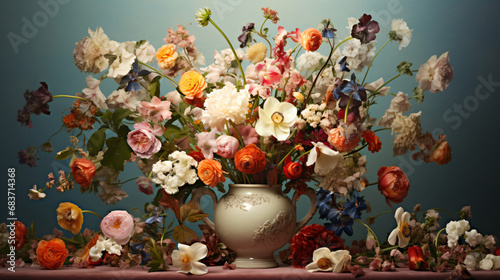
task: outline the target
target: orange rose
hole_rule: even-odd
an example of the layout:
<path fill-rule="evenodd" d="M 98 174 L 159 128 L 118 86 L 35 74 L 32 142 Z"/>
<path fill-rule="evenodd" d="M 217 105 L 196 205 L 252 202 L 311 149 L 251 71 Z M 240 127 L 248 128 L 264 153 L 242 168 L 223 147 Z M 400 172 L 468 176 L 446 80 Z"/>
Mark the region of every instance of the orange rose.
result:
<path fill-rule="evenodd" d="M 283 166 L 283 171 L 286 177 L 291 180 L 299 178 L 302 175 L 303 169 L 302 165 L 296 162 L 289 161 L 291 162 L 286 163 L 284 167 Z"/>
<path fill-rule="evenodd" d="M 212 159 L 203 159 L 198 165 L 198 175 L 203 182 L 207 185 L 211 186 L 213 189 L 216 185 L 221 182 L 225 182 L 225 177 L 224 177 L 221 164 L 217 161 Z"/>
<path fill-rule="evenodd" d="M 57 222 L 62 228 L 71 231 L 74 235 L 80 232 L 83 222 L 83 214 L 81 209 L 76 205 L 72 203 L 67 202 L 63 203 L 60 203 L 58 208 L 56 209 L 57 215 Z"/>
<path fill-rule="evenodd" d="M 266 161 L 266 157 L 265 153 L 260 150 L 255 144 L 250 144 L 236 152 L 234 159 L 236 168 L 240 171 L 247 174 L 254 174 L 262 171 L 265 169 Z"/>
<path fill-rule="evenodd" d="M 378 176 L 378 188 L 385 197 L 388 205 L 392 207 L 389 201 L 391 201 L 394 203 L 401 203 L 408 193 L 410 185 L 408 178 L 404 172 L 397 166 L 393 166 L 389 167 L 385 166 L 380 168 L 377 174 Z"/>
<path fill-rule="evenodd" d="M 38 262 L 43 268 L 48 269 L 57 269 L 61 267 L 65 261 L 68 254 L 65 243 L 61 239 L 57 238 L 54 238 L 49 241 L 43 240 L 39 242 L 36 252 Z"/>
<path fill-rule="evenodd" d="M 156 58 L 158 61 L 158 65 L 163 69 L 168 69 L 173 67 L 174 66 L 179 55 L 176 51 L 176 46 L 173 44 L 166 44 L 168 45 L 164 45 L 159 49 L 158 50 L 156 54 Z"/>
<path fill-rule="evenodd" d="M 15 248 L 16 250 L 20 250 L 24 245 L 25 244 L 25 240 L 27 233 L 27 228 L 23 223 L 19 221 L 16 221 L 14 222 L 15 226 Z"/>
<path fill-rule="evenodd" d="M 302 47 L 307 51 L 314 51 L 318 50 L 322 42 L 322 36 L 320 32 L 317 29 L 313 28 L 307 28 L 302 34 Z"/>
<path fill-rule="evenodd" d="M 437 164 L 441 165 L 446 164 L 451 161 L 452 151 L 451 152 L 451 147 L 448 142 L 449 141 L 442 141 L 438 146 L 431 155 L 431 161 L 435 161 Z"/>
<path fill-rule="evenodd" d="M 360 135 L 355 135 L 357 136 L 351 139 L 346 139 L 345 135 L 345 131 L 343 127 L 339 125 L 337 128 L 333 129 L 330 130 L 328 134 L 328 141 L 337 151 L 342 152 L 347 152 L 357 147 L 361 137 Z"/>
<path fill-rule="evenodd" d="M 88 188 L 92 182 L 92 178 L 93 178 L 96 172 L 96 168 L 92 162 L 90 160 L 82 158 L 79 158 L 74 160 L 71 166 L 71 171 L 74 178 L 77 183 L 81 185 L 81 187 L 86 188 Z"/>
<path fill-rule="evenodd" d="M 203 91 L 207 86 L 205 79 L 199 72 L 193 70 L 187 72 L 183 74 L 179 82 L 179 90 L 185 95 L 185 99 L 200 99 L 203 95 Z"/>

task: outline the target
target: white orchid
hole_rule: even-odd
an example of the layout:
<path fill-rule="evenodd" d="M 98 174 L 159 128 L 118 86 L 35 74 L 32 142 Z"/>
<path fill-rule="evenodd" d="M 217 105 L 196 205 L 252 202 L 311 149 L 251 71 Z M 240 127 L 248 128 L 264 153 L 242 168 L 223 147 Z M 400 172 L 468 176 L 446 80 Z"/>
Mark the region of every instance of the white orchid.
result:
<path fill-rule="evenodd" d="M 308 167 L 315 163 L 314 172 L 320 175 L 326 175 L 332 170 L 338 166 L 342 165 L 343 159 L 343 155 L 337 151 L 332 150 L 321 142 L 311 142 L 315 146 L 311 150 L 308 157 L 306 164 Z"/>
<path fill-rule="evenodd" d="M 297 108 L 293 104 L 286 102 L 279 102 L 275 97 L 269 97 L 265 102 L 262 109 L 259 106 L 259 118 L 256 124 L 255 128 L 258 134 L 265 137 L 270 136 L 276 137 L 278 141 L 283 141 L 287 139 L 290 134 L 290 127 L 292 127 L 298 119 L 297 114 Z"/>
<path fill-rule="evenodd" d="M 316 249 L 313 253 L 313 261 L 304 268 L 310 272 L 321 271 L 325 271 L 342 272 L 343 269 L 346 263 L 351 260 L 351 257 L 348 250 L 339 250 L 332 252 L 326 247 Z"/>
<path fill-rule="evenodd" d="M 395 213 L 395 218 L 397 222 L 397 226 L 391 233 L 388 238 L 388 244 L 395 245 L 397 238 L 398 242 L 398 247 L 403 248 L 407 246 L 410 240 L 411 230 L 409 224 L 410 217 L 410 213 L 404 211 L 403 207 L 399 207 Z"/>
<path fill-rule="evenodd" d="M 180 269 L 178 272 L 185 273 L 185 274 L 190 273 L 196 275 L 200 275 L 207 274 L 208 270 L 207 266 L 198 260 L 205 258 L 208 253 L 207 246 L 199 242 L 197 242 L 190 246 L 179 243 L 178 246 L 179 250 L 174 250 L 172 254 L 172 262 L 174 266 Z"/>

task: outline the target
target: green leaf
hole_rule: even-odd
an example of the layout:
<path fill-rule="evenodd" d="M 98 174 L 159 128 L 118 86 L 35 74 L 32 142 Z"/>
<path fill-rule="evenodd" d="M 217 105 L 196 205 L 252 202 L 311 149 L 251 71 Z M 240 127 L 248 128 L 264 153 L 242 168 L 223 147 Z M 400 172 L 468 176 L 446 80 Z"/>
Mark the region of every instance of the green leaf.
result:
<path fill-rule="evenodd" d="M 414 97 L 417 101 L 417 103 L 419 103 L 423 102 L 424 98 L 424 94 L 423 90 L 419 87 L 418 86 L 413 89 Z"/>
<path fill-rule="evenodd" d="M 122 125 L 118 130 L 118 135 L 123 138 L 126 139 L 129 132 L 130 132 L 130 128 L 128 126 L 124 125 Z"/>
<path fill-rule="evenodd" d="M 59 160 L 64 160 L 70 157 L 74 154 L 76 150 L 74 148 L 70 147 L 69 147 L 64 150 L 59 152 L 58 152 L 55 158 Z"/>
<path fill-rule="evenodd" d="M 196 233 L 185 225 L 181 224 L 174 228 L 172 236 L 177 242 L 182 243 L 189 243 L 191 239 L 195 239 L 197 238 Z"/>
<path fill-rule="evenodd" d="M 118 129 L 120 126 L 121 121 L 126 117 L 132 114 L 132 111 L 122 108 L 118 108 L 113 112 L 112 119 L 113 127 L 114 125 L 115 129 Z"/>
<path fill-rule="evenodd" d="M 92 134 L 87 144 L 87 148 L 89 152 L 90 156 L 96 156 L 98 152 L 102 150 L 104 146 L 106 138 L 106 134 L 105 132 L 106 128 L 101 128 Z"/>
<path fill-rule="evenodd" d="M 263 29 L 262 35 L 267 36 L 267 34 L 269 30 L 267 27 Z"/>
<path fill-rule="evenodd" d="M 119 137 L 114 137 L 106 140 L 106 144 L 108 149 L 104 154 L 103 158 L 101 162 L 102 165 L 111 168 L 116 171 L 124 171 L 124 165 L 126 160 L 130 159 L 132 150 L 128 145 L 126 139 Z"/>
<path fill-rule="evenodd" d="M 159 97 L 160 95 L 160 82 L 161 76 L 156 76 L 150 83 L 149 88 L 148 86 L 148 91 L 151 97 L 155 96 Z"/>
<path fill-rule="evenodd" d="M 402 61 L 397 67 L 397 71 L 402 75 L 414 76 L 413 75 L 412 70 L 410 69 L 412 65 L 413 64 L 405 61 Z"/>
<path fill-rule="evenodd" d="M 182 224 L 186 220 L 193 223 L 202 219 L 209 216 L 209 215 L 200 210 L 194 208 L 194 203 L 192 200 L 186 204 L 182 205 L 180 209 L 180 221 Z"/>
<path fill-rule="evenodd" d="M 101 121 L 108 125 L 109 127 L 111 120 L 112 116 L 112 112 L 108 110 L 104 113 L 103 113 L 101 117 Z"/>

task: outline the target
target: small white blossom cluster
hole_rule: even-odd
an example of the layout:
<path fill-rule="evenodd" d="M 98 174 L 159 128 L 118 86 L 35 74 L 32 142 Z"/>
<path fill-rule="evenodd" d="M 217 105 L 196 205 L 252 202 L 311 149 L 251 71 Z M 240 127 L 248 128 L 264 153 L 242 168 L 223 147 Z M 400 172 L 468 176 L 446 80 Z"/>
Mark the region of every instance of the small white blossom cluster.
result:
<path fill-rule="evenodd" d="M 449 222 L 446 226 L 446 230 L 448 242 L 448 247 L 452 248 L 451 249 L 455 248 L 458 244 L 458 240 L 464 233 L 470 229 L 469 221 L 461 219 L 463 220 L 457 221 L 453 221 Z"/>
<path fill-rule="evenodd" d="M 323 117 L 323 111 L 325 110 L 326 104 L 327 103 L 324 103 L 320 105 L 316 104 L 310 104 L 306 106 L 306 107 L 301 113 L 302 118 L 314 128 L 316 128 L 320 123 Z"/>
<path fill-rule="evenodd" d="M 178 192 L 179 188 L 186 184 L 194 184 L 198 179 L 195 167 L 197 167 L 197 161 L 183 151 L 176 151 L 169 155 L 168 161 L 159 161 L 153 165 L 153 176 L 152 181 L 157 184 L 160 184 L 163 189 L 169 194 L 174 194 Z"/>
<path fill-rule="evenodd" d="M 105 251 L 109 253 L 110 254 L 115 254 L 119 256 L 121 255 L 122 246 L 116 243 L 116 241 L 112 238 L 107 238 L 100 236 L 99 239 L 93 247 L 89 250 L 89 254 L 91 258 L 94 262 L 98 261 L 102 256 L 102 252 Z"/>

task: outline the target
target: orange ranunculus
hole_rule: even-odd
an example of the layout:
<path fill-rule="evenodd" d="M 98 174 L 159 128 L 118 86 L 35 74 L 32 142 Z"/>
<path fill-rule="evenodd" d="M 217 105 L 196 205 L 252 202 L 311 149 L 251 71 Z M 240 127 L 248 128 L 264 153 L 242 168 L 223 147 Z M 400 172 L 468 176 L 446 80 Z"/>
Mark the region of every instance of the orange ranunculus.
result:
<path fill-rule="evenodd" d="M 265 169 L 266 161 L 266 154 L 259 149 L 255 144 L 250 144 L 236 152 L 234 159 L 236 168 L 240 171 L 247 174 L 254 174 L 262 171 Z"/>
<path fill-rule="evenodd" d="M 83 222 L 83 215 L 82 211 L 78 206 L 74 204 L 69 202 L 60 203 L 58 208 L 56 209 L 57 215 L 57 222 L 62 228 L 71 231 L 74 235 L 80 232 Z"/>
<path fill-rule="evenodd" d="M 431 161 L 435 161 L 437 164 L 441 165 L 446 164 L 451 161 L 451 157 L 452 155 L 451 147 L 448 142 L 449 141 L 444 141 L 440 143 L 431 155 Z"/>
<path fill-rule="evenodd" d="M 409 262 L 409 269 L 412 270 L 426 270 L 428 266 L 428 264 L 423 257 L 423 255 L 421 247 L 417 246 L 412 246 L 408 248 Z"/>
<path fill-rule="evenodd" d="M 321 44 L 323 39 L 321 34 L 317 29 L 313 28 L 309 28 L 302 32 L 302 47 L 307 51 L 314 51 L 318 50 Z"/>
<path fill-rule="evenodd" d="M 203 95 L 203 91 L 207 86 L 205 79 L 199 72 L 193 70 L 187 72 L 183 74 L 179 82 L 179 90 L 185 95 L 185 99 L 200 99 Z"/>
<path fill-rule="evenodd" d="M 71 171 L 74 178 L 77 183 L 81 185 L 81 187 L 86 188 L 87 188 L 91 185 L 92 181 L 93 178 L 96 172 L 96 168 L 92 162 L 90 160 L 82 158 L 79 158 L 74 160 L 71 166 Z"/>
<path fill-rule="evenodd" d="M 211 159 L 203 159 L 198 165 L 198 175 L 204 184 L 214 187 L 219 183 L 225 182 L 225 178 L 223 174 L 222 166 L 218 161 Z"/>
<path fill-rule="evenodd" d="M 361 138 L 359 134 L 354 137 L 348 140 L 345 136 L 345 131 L 343 127 L 339 125 L 337 128 L 329 130 L 328 137 L 328 141 L 337 151 L 342 152 L 347 152 L 357 147 L 358 144 Z"/>
<path fill-rule="evenodd" d="M 19 250 L 24 246 L 27 233 L 27 228 L 23 223 L 19 221 L 15 221 L 14 223 L 15 229 L 15 249 L 18 250 Z"/>
<path fill-rule="evenodd" d="M 179 55 L 176 51 L 176 46 L 173 44 L 166 44 L 168 45 L 164 45 L 159 49 L 158 50 L 156 54 L 156 58 L 158 61 L 158 65 L 163 69 L 168 69 L 173 67 L 174 66 Z"/>
<path fill-rule="evenodd" d="M 298 178 L 302 175 L 303 169 L 302 165 L 299 163 L 291 161 L 290 156 L 287 156 L 283 169 L 283 171 L 285 175 L 288 179 L 293 180 Z"/>
<path fill-rule="evenodd" d="M 57 269 L 61 267 L 65 261 L 68 254 L 65 243 L 61 239 L 57 238 L 54 238 L 49 241 L 42 240 L 38 244 L 37 250 L 36 251 L 37 259 L 39 263 L 43 268 L 48 269 Z"/>
<path fill-rule="evenodd" d="M 385 166 L 380 168 L 377 174 L 378 176 L 378 188 L 385 197 L 388 205 L 392 207 L 389 200 L 395 203 L 401 203 L 408 193 L 410 185 L 407 175 L 398 167 L 394 166 L 389 167 Z"/>
<path fill-rule="evenodd" d="M 378 152 L 381 148 L 382 142 L 380 141 L 378 136 L 376 136 L 374 132 L 370 130 L 365 130 L 362 135 L 362 136 L 367 143 L 368 145 L 368 150 L 373 153 L 376 152 Z"/>

